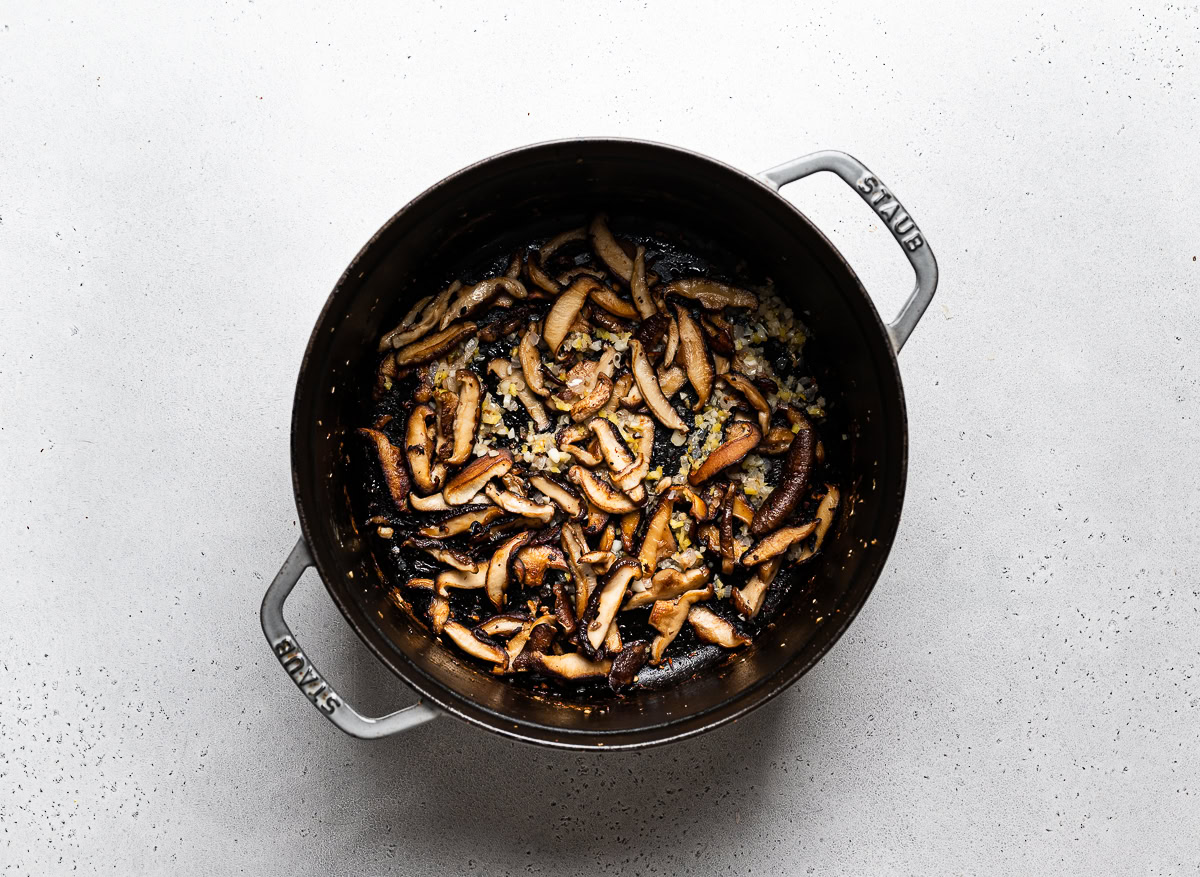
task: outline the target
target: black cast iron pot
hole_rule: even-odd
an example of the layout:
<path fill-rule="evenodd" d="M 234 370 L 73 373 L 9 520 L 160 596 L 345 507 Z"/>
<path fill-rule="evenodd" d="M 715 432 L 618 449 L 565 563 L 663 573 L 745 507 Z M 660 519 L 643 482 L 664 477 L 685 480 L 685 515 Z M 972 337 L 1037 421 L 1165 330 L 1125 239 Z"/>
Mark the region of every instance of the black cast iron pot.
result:
<path fill-rule="evenodd" d="M 448 713 L 509 737 L 563 748 L 634 748 L 681 739 L 732 721 L 784 690 L 817 662 L 851 623 L 881 573 L 894 538 L 903 503 L 907 458 L 906 411 L 896 355 L 935 293 L 938 267 L 923 235 L 890 191 L 860 161 L 840 152 L 815 153 L 754 177 L 701 155 L 654 143 L 601 139 L 554 142 L 506 152 L 464 169 L 427 190 L 388 221 L 360 252 L 334 287 L 316 323 L 301 365 L 292 419 L 292 472 L 302 537 L 266 593 L 261 612 L 263 629 L 278 659 L 306 696 L 340 729 L 357 737 L 380 737 Z M 577 224 L 597 210 L 607 211 L 616 226 L 667 229 L 696 249 L 735 254 L 778 289 L 813 332 L 806 348 L 829 404 L 831 434 L 844 432 L 849 438 L 835 444 L 843 474 L 843 509 L 819 556 L 804 568 L 803 599 L 792 599 L 752 646 L 723 663 L 662 690 L 636 690 L 593 711 L 509 684 L 467 663 L 392 605 L 369 545 L 356 528 L 344 443 L 345 434 L 364 421 L 363 390 L 374 375 L 376 340 L 411 304 L 482 251 L 494 253 Z M 916 288 L 894 323 L 884 324 L 853 270 L 820 231 L 777 192 L 782 185 L 823 169 L 837 174 L 867 201 L 901 244 L 916 273 Z M 381 718 L 365 718 L 342 700 L 300 649 L 282 616 L 283 603 L 304 569 L 315 565 L 336 605 L 377 658 L 421 695 L 422 703 Z"/>

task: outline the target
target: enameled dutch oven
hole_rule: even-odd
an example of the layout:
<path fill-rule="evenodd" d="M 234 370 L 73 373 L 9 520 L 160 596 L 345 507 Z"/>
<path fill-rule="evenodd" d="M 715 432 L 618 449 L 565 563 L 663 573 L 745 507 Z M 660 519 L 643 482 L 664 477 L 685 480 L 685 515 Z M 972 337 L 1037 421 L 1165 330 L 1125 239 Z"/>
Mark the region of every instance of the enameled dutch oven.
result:
<path fill-rule="evenodd" d="M 885 563 L 902 513 L 907 461 L 907 416 L 896 356 L 934 295 L 938 268 L 925 237 L 891 191 L 859 161 L 841 152 L 819 152 L 753 176 L 693 152 L 649 142 L 590 138 L 548 143 L 503 153 L 461 170 L 424 192 L 389 220 L 358 254 L 335 286 L 317 320 L 298 374 L 292 421 L 292 473 L 302 537 L 269 588 L 261 609 L 262 626 L 275 655 L 306 697 L 342 731 L 364 739 L 392 734 L 447 713 L 511 738 L 558 747 L 584 749 L 645 747 L 689 737 L 738 718 L 784 690 L 816 663 L 843 633 L 867 598 Z M 578 705 L 508 683 L 466 662 L 393 605 L 369 545 L 357 532 L 343 445 L 345 435 L 364 420 L 364 388 L 374 376 L 376 340 L 411 304 L 476 252 L 512 246 L 577 225 L 595 210 L 605 210 L 618 228 L 622 218 L 648 217 L 684 230 L 695 242 L 716 241 L 767 277 L 811 331 L 805 354 L 821 364 L 818 378 L 830 409 L 831 432 L 842 431 L 843 508 L 821 554 L 804 568 L 809 585 L 803 600 L 793 600 L 751 647 L 720 665 L 661 690 L 637 690 L 586 712 Z M 916 272 L 916 287 L 893 323 L 883 323 L 853 270 L 823 234 L 778 192 L 781 186 L 818 171 L 833 171 L 865 199 L 898 241 Z M 300 648 L 282 616 L 283 603 L 308 566 L 315 566 L 335 603 L 362 640 L 390 670 L 419 694 L 422 702 L 380 718 L 364 717 L 338 696 Z"/>

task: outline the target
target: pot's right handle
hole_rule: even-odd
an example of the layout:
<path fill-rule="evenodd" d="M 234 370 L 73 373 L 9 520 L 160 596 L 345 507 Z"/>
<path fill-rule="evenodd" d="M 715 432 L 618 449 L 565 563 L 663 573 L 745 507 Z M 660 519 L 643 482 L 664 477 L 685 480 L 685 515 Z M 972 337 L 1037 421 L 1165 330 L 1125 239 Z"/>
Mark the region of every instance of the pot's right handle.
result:
<path fill-rule="evenodd" d="M 893 347 L 898 353 L 911 334 L 933 297 L 939 280 L 936 260 L 923 235 L 910 215 L 891 191 L 864 165 L 854 157 L 839 151 L 821 151 L 777 166 L 762 173 L 761 178 L 777 191 L 783 186 L 819 171 L 832 171 L 854 189 L 884 222 L 904 251 L 916 275 L 915 287 L 899 314 L 887 327 Z"/>
<path fill-rule="evenodd" d="M 400 732 L 438 717 L 439 711 L 421 702 L 378 718 L 364 716 L 344 701 L 316 669 L 296 641 L 283 616 L 283 605 L 305 570 L 314 564 L 307 543 L 301 538 L 270 585 L 264 598 L 260 614 L 263 631 L 277 659 L 308 700 L 339 729 L 352 736 L 365 739 L 379 738 Z"/>

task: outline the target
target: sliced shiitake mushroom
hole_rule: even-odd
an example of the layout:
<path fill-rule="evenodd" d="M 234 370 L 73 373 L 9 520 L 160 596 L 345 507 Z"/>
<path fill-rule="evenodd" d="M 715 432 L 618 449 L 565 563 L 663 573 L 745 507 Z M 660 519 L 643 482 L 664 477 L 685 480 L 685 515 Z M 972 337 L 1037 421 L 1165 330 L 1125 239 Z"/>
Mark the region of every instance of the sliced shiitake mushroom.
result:
<path fill-rule="evenodd" d="M 552 256 L 566 244 L 577 241 L 585 241 L 588 237 L 588 230 L 583 226 L 568 230 L 554 236 L 539 248 L 538 254 L 540 262 L 543 266 L 547 264 Z"/>
<path fill-rule="evenodd" d="M 570 412 L 571 419 L 576 422 L 582 422 L 594 416 L 610 399 L 614 386 L 611 378 L 605 374 L 599 374 L 595 384 L 587 395 L 575 402 L 572 406 Z"/>
<path fill-rule="evenodd" d="M 683 420 L 670 404 L 660 387 L 655 373 L 640 342 L 634 339 L 630 344 L 633 374 L 639 390 L 646 404 L 655 418 L 665 426 L 673 430 L 685 431 L 687 427 Z"/>
<path fill-rule="evenodd" d="M 544 524 L 550 522 L 554 515 L 554 507 L 547 503 L 539 503 L 509 490 L 501 490 L 493 484 L 489 483 L 485 488 L 485 493 L 494 503 L 505 511 L 529 519 L 539 521 Z"/>
<path fill-rule="evenodd" d="M 688 379 L 697 393 L 697 401 L 693 407 L 693 411 L 700 411 L 706 404 L 711 394 L 714 374 L 702 333 L 688 310 L 680 305 L 676 305 L 676 311 L 681 355 Z"/>
<path fill-rule="evenodd" d="M 588 678 L 608 676 L 613 662 L 609 659 L 594 661 L 577 652 L 570 652 L 559 655 L 538 653 L 534 652 L 529 663 L 530 669 L 568 681 L 575 681 Z"/>
<path fill-rule="evenodd" d="M 641 504 L 645 497 L 645 490 L 642 483 L 648 474 L 653 450 L 654 434 L 654 420 L 648 416 L 636 414 L 629 417 L 628 424 L 638 435 L 634 459 L 619 470 L 615 470 L 612 477 L 615 485 L 626 493 L 635 504 Z M 613 462 L 609 460 L 611 468 Z"/>
<path fill-rule="evenodd" d="M 446 463 L 454 450 L 454 438 L 453 434 L 455 417 L 458 405 L 458 394 L 448 389 L 443 388 L 436 391 L 435 396 L 437 407 L 435 442 L 435 459 Z"/>
<path fill-rule="evenodd" d="M 635 559 L 626 557 L 616 563 L 605 582 L 590 595 L 588 604 L 581 620 L 583 634 L 580 638 L 580 645 L 586 653 L 593 657 L 598 655 L 619 609 L 631 582 L 641 573 L 640 565 Z"/>
<path fill-rule="evenodd" d="M 440 563 L 451 568 L 474 574 L 479 572 L 480 563 L 474 560 L 460 550 L 444 546 L 440 539 L 426 537 L 424 538 L 409 538 L 403 543 L 405 547 L 414 547 L 423 550 Z"/>
<path fill-rule="evenodd" d="M 709 599 L 712 594 L 711 584 L 707 588 L 688 591 L 670 600 L 658 600 L 652 608 L 648 621 L 649 625 L 659 632 L 651 644 L 649 663 L 653 665 L 659 664 L 666 649 L 678 634 L 686 620 L 691 607 L 697 602 Z"/>
<path fill-rule="evenodd" d="M 598 446 L 595 450 L 587 446 L 581 446 L 577 443 L 584 441 L 590 437 L 590 433 L 586 425 L 580 424 L 572 424 L 559 431 L 556 436 L 559 450 L 572 456 L 585 466 L 594 467 L 601 465 L 604 461 L 599 452 Z"/>
<path fill-rule="evenodd" d="M 723 380 L 731 387 L 740 393 L 757 412 L 759 425 L 763 434 L 769 432 L 771 411 L 766 399 L 749 378 L 737 372 L 731 372 L 722 376 Z"/>
<path fill-rule="evenodd" d="M 775 579 L 784 558 L 780 555 L 759 565 L 748 583 L 742 589 L 734 588 L 731 593 L 731 600 L 735 608 L 747 618 L 752 619 L 756 617 L 761 609 L 769 588 Z"/>
<path fill-rule="evenodd" d="M 510 638 L 518 633 L 530 623 L 530 619 L 521 614 L 511 613 L 495 615 L 476 626 L 474 630 L 488 637 Z"/>
<path fill-rule="evenodd" d="M 409 476 L 402 463 L 400 449 L 394 446 L 384 433 L 377 429 L 367 428 L 358 428 L 357 433 L 372 442 L 378 462 L 390 495 L 396 506 L 402 510 L 406 507 L 410 489 Z"/>
<path fill-rule="evenodd" d="M 501 379 L 501 390 L 509 395 L 514 395 L 521 401 L 539 431 L 547 430 L 552 425 L 544 407 L 536 395 L 531 392 L 522 377 L 514 373 L 512 364 L 509 360 L 497 358 L 491 360 L 488 365 L 488 370 Z"/>
<path fill-rule="evenodd" d="M 758 508 L 750 526 L 751 535 L 761 537 L 778 528 L 791 514 L 807 492 L 810 477 L 813 469 L 816 435 L 814 430 L 801 428 L 795 435 L 785 460 L 781 480 Z"/>
<path fill-rule="evenodd" d="M 757 307 L 758 300 L 754 293 L 744 289 L 704 278 L 687 278 L 676 280 L 667 284 L 663 290 L 664 296 L 675 295 L 697 301 L 705 310 L 720 311 L 727 307 L 752 309 Z"/>
<path fill-rule="evenodd" d="M 441 493 L 436 493 L 425 497 L 419 496 L 414 493 L 409 493 L 409 502 L 414 510 L 423 512 L 442 511 L 449 510 L 451 507 L 445 500 Z"/>
<path fill-rule="evenodd" d="M 442 355 L 474 333 L 477 327 L 472 321 L 452 325 L 436 333 L 397 350 L 395 354 L 396 366 L 402 369 L 428 362 Z"/>
<path fill-rule="evenodd" d="M 590 321 L 600 328 L 615 333 L 632 333 L 633 325 L 629 322 L 612 314 L 603 308 L 596 308 L 591 312 Z"/>
<path fill-rule="evenodd" d="M 493 554 L 488 563 L 485 584 L 487 596 L 498 611 L 504 605 L 509 579 L 509 567 L 513 552 L 522 547 L 528 542 L 532 534 L 530 531 L 524 531 L 504 541 Z"/>
<path fill-rule="evenodd" d="M 745 421 L 737 421 L 730 423 L 725 432 L 724 443 L 710 453 L 700 466 L 689 473 L 688 480 L 693 485 L 699 485 L 711 478 L 719 472 L 739 462 L 760 443 L 762 433 L 755 424 Z"/>
<path fill-rule="evenodd" d="M 820 501 L 815 513 L 816 525 L 814 540 L 813 544 L 803 549 L 795 562 L 801 563 L 807 560 L 819 551 L 827 534 L 840 501 L 840 492 L 833 484 L 827 484 L 825 494 Z"/>
<path fill-rule="evenodd" d="M 722 573 L 728 575 L 732 574 L 737 558 L 734 552 L 733 521 L 733 506 L 735 491 L 732 485 L 727 485 L 717 520 L 720 550 L 722 561 Z"/>
<path fill-rule="evenodd" d="M 408 314 L 397 328 L 386 334 L 380 343 L 380 350 L 385 349 L 385 343 L 392 348 L 401 348 L 423 337 L 439 323 L 445 312 L 451 298 L 462 286 L 459 281 L 455 281 L 434 298 L 428 297 L 417 303 L 426 302 L 421 310 L 419 319 L 413 317 L 416 307 Z"/>
<path fill-rule="evenodd" d="M 511 451 L 504 449 L 492 449 L 487 455 L 476 458 L 448 481 L 442 492 L 445 499 L 452 506 L 462 505 L 471 501 L 491 479 L 504 475 L 512 468 L 514 460 Z"/>
<path fill-rule="evenodd" d="M 526 257 L 525 272 L 527 277 L 534 288 L 530 292 L 530 298 L 537 297 L 538 290 L 555 296 L 561 291 L 561 287 L 554 278 L 545 271 L 540 256 L 531 253 Z"/>
<path fill-rule="evenodd" d="M 632 296 L 636 307 L 642 319 L 647 319 L 657 314 L 657 308 L 651 295 L 647 281 L 645 262 L 645 248 L 638 244 L 635 253 L 630 282 Z"/>
<path fill-rule="evenodd" d="M 587 424 L 588 428 L 595 434 L 602 454 L 611 471 L 615 473 L 620 471 L 633 464 L 634 459 L 627 449 L 614 424 L 606 419 L 596 418 Z"/>
<path fill-rule="evenodd" d="M 706 567 L 702 566 L 685 571 L 667 567 L 658 571 L 651 577 L 649 587 L 631 594 L 623 609 L 628 610 L 640 608 L 660 600 L 668 600 L 686 592 L 703 588 L 709 581 L 712 572 Z"/>
<path fill-rule="evenodd" d="M 659 369 L 656 375 L 660 388 L 669 401 L 687 382 L 686 372 L 675 365 L 668 369 Z"/>
<path fill-rule="evenodd" d="M 524 547 L 519 550 L 513 565 L 513 571 L 524 587 L 529 588 L 542 587 L 546 573 L 551 570 L 567 571 L 568 567 L 561 549 L 553 545 L 538 545 Z"/>
<path fill-rule="evenodd" d="M 486 583 L 486 568 L 481 566 L 477 571 L 473 572 L 453 569 L 440 571 L 435 580 L 435 590 L 444 595 L 448 589 L 461 589 L 470 590 L 483 588 Z"/>
<path fill-rule="evenodd" d="M 452 465 L 461 465 L 469 459 L 474 446 L 479 419 L 482 390 L 480 379 L 473 371 L 466 369 L 459 369 L 456 374 L 459 387 L 456 411 L 453 428 L 453 446 L 452 451 L 446 462 Z"/>
<path fill-rule="evenodd" d="M 454 321 L 466 317 L 494 298 L 503 291 L 515 299 L 525 299 L 529 293 L 517 277 L 500 276 L 486 279 L 469 287 L 461 289 L 448 307 L 441 320 L 439 328 L 443 330 Z"/>
<path fill-rule="evenodd" d="M 445 467 L 442 463 L 434 461 L 435 437 L 428 427 L 428 421 L 436 416 L 433 409 L 423 404 L 414 407 L 410 413 L 406 431 L 405 450 L 410 473 L 417 489 L 427 494 L 439 490 L 445 475 Z"/>
<path fill-rule="evenodd" d="M 750 639 L 737 631 L 733 624 L 703 605 L 694 605 L 688 610 L 687 619 L 700 640 L 727 648 L 736 648 L 749 644 Z"/>
<path fill-rule="evenodd" d="M 448 599 L 444 596 L 435 592 L 430 598 L 427 609 L 427 613 L 433 630 L 435 634 L 441 634 L 450 617 L 451 608 Z M 431 579 L 426 581 L 430 581 L 430 587 L 434 587 Z"/>
<path fill-rule="evenodd" d="M 561 542 L 575 586 L 575 597 L 574 618 L 581 618 L 586 608 L 591 592 L 595 589 L 597 580 L 596 574 L 591 565 L 581 560 L 582 556 L 589 550 L 583 531 L 576 522 L 567 522 L 562 526 Z"/>
<path fill-rule="evenodd" d="M 593 250 L 610 271 L 626 282 L 630 281 L 633 269 L 633 261 L 612 234 L 607 223 L 607 215 L 597 214 L 588 228 Z"/>
<path fill-rule="evenodd" d="M 740 562 L 745 566 L 754 566 L 772 558 L 781 555 L 794 545 L 811 535 L 817 527 L 817 520 L 800 526 L 784 527 L 771 533 L 762 539 L 743 555 Z"/>
<path fill-rule="evenodd" d="M 638 312 L 634 305 L 618 296 L 609 286 L 597 285 L 590 290 L 589 295 L 590 300 L 609 313 L 618 317 L 635 320 L 638 316 Z"/>
<path fill-rule="evenodd" d="M 571 327 L 587 299 L 592 289 L 600 285 L 596 278 L 582 277 L 572 282 L 570 286 L 561 293 L 546 317 L 543 330 L 543 338 L 551 354 L 557 354 Z"/>
<path fill-rule="evenodd" d="M 392 349 L 393 338 L 402 337 L 405 332 L 411 330 L 424 310 L 434 299 L 434 295 L 429 295 L 418 300 L 412 308 L 395 328 L 383 336 L 380 341 L 378 347 L 379 352 Z M 432 321 L 428 328 L 431 328 L 436 321 Z M 408 342 L 403 340 L 401 344 Z"/>
<path fill-rule="evenodd" d="M 642 542 L 638 552 L 638 558 L 642 566 L 644 576 L 651 576 L 656 568 L 658 559 L 666 541 L 671 536 L 669 526 L 674 507 L 676 496 L 673 492 L 669 491 L 661 497 L 648 520 Z"/>
<path fill-rule="evenodd" d="M 580 466 L 572 466 L 568 473 L 571 480 L 580 487 L 588 501 L 603 511 L 612 514 L 619 514 L 631 511 L 637 507 L 631 499 L 604 479 L 591 471 Z"/>
<path fill-rule="evenodd" d="M 422 535 L 432 538 L 449 538 L 469 531 L 473 526 L 477 524 L 483 527 L 504 516 L 504 511 L 493 505 L 474 505 L 463 509 L 460 513 L 435 523 L 421 527 L 418 532 Z"/>
<path fill-rule="evenodd" d="M 486 642 L 477 636 L 469 629 L 456 621 L 449 621 L 444 625 L 443 632 L 460 649 L 473 657 L 499 664 L 506 665 L 508 661 L 507 652 L 493 643 Z"/>
<path fill-rule="evenodd" d="M 539 491 L 559 506 L 568 517 L 575 519 L 579 519 L 587 516 L 583 501 L 573 487 L 548 474 L 542 473 L 529 476 L 530 486 Z"/>
<path fill-rule="evenodd" d="M 665 351 L 663 357 L 663 365 L 668 366 L 673 365 L 676 361 L 677 354 L 679 349 L 680 340 L 679 327 L 676 319 L 671 316 L 668 325 L 667 337 Z"/>
<path fill-rule="evenodd" d="M 613 692 L 618 692 L 623 688 L 632 685 L 638 672 L 648 659 L 649 645 L 645 640 L 637 640 L 625 644 L 618 654 L 612 659 L 612 665 L 608 675 L 609 686 Z"/>
<path fill-rule="evenodd" d="M 518 353 L 525 381 L 530 390 L 539 396 L 545 397 L 550 395 L 550 391 L 545 387 L 541 356 L 538 346 L 539 338 L 537 324 L 529 326 L 523 336 L 518 349 Z"/>
<path fill-rule="evenodd" d="M 617 559 L 615 555 L 610 551 L 597 549 L 590 551 L 582 556 L 581 560 L 592 565 L 596 572 L 602 574 L 607 573 Z"/>
<path fill-rule="evenodd" d="M 766 434 L 758 449 L 759 453 L 770 456 L 777 456 L 786 453 L 790 448 L 794 435 L 790 428 L 783 426 L 771 427 Z"/>

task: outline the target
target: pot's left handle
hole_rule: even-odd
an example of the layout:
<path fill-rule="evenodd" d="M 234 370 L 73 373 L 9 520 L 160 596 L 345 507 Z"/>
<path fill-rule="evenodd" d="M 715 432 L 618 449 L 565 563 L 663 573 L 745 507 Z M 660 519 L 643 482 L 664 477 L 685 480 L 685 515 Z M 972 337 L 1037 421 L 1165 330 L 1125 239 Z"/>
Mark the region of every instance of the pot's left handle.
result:
<path fill-rule="evenodd" d="M 283 616 L 283 605 L 305 570 L 314 564 L 306 542 L 301 538 L 284 563 L 266 592 L 260 612 L 262 628 L 275 656 L 306 698 L 341 731 L 358 738 L 373 739 L 388 736 L 408 729 L 438 717 L 439 711 L 421 702 L 379 718 L 365 717 L 344 701 L 321 675 L 298 645 Z"/>

